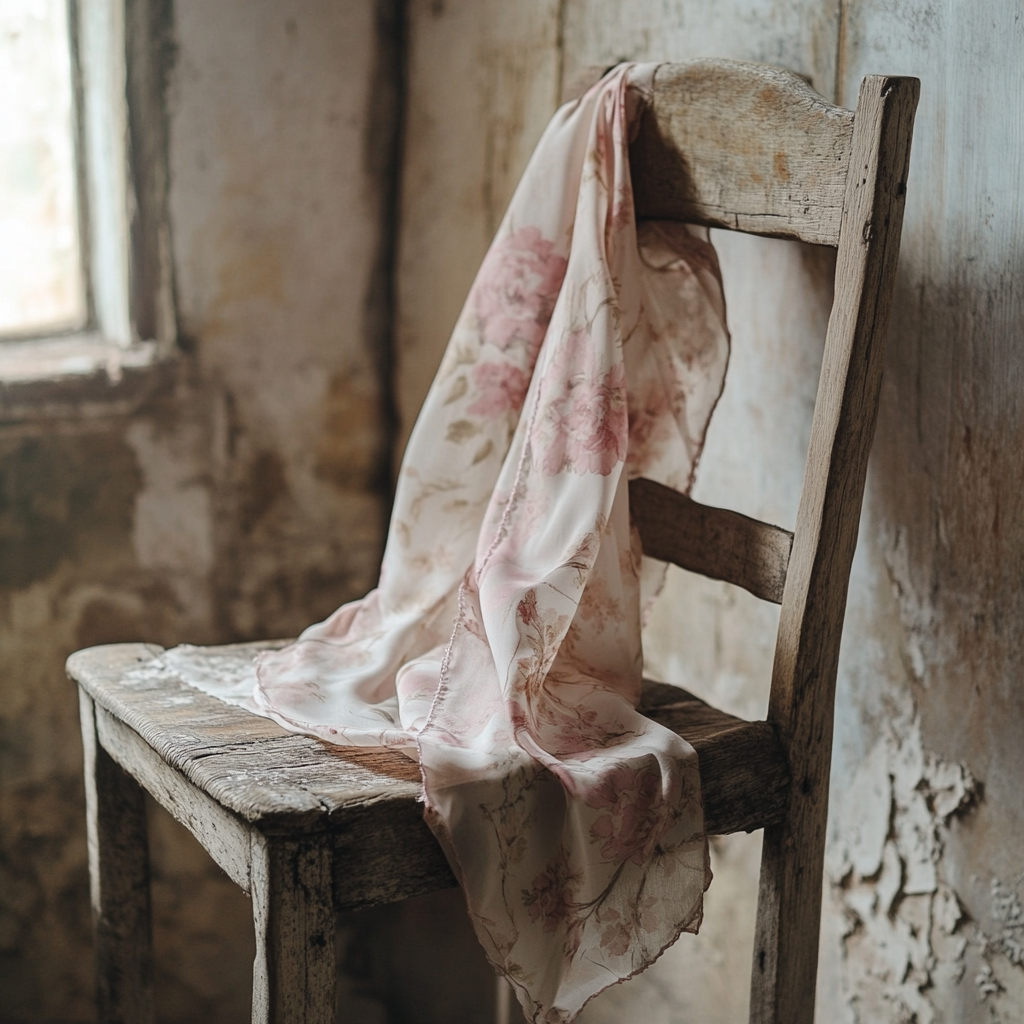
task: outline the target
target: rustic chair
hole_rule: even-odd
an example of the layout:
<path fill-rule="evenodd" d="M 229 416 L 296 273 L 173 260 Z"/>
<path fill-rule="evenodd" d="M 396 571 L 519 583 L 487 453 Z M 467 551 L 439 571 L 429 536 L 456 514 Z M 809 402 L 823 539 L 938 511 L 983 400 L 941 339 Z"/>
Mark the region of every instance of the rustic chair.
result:
<path fill-rule="evenodd" d="M 810 1024 L 813 1018 L 837 658 L 877 404 L 899 244 L 918 80 L 871 76 L 862 82 L 856 114 L 828 103 L 797 76 L 780 69 L 723 60 L 661 66 L 632 154 L 638 214 L 838 247 L 835 290 L 795 532 L 705 506 L 648 480 L 632 481 L 629 500 L 647 553 L 782 605 L 767 721 L 748 722 L 721 712 L 676 687 L 649 684 L 644 712 L 688 738 L 699 754 L 707 827 L 711 835 L 765 828 L 749 1019 L 774 1024 Z M 146 644 L 119 644 L 81 651 L 69 658 L 68 671 L 80 689 L 86 768 L 90 865 L 96 932 L 99 1010 L 102 1021 L 152 1022 L 150 908 L 144 789 L 192 831 L 226 873 L 252 896 L 256 933 L 253 1021 L 331 1023 L 335 1010 L 334 912 L 407 898 L 456 884 L 440 849 L 422 820 L 417 767 L 396 752 L 331 746 L 285 730 L 190 688 L 153 660 L 162 648 Z M 208 649 L 210 671 L 229 671 L 261 644 Z"/>

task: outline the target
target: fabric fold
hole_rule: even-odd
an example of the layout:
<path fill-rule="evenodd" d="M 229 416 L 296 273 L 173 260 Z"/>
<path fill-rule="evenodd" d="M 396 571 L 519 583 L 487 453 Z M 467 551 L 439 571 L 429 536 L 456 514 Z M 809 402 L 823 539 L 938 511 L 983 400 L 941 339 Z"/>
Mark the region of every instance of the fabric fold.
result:
<path fill-rule="evenodd" d="M 637 713 L 642 671 L 641 619 L 663 580 L 664 566 L 644 558 L 630 521 L 627 480 L 642 475 L 688 491 L 726 371 L 729 343 L 718 262 L 705 230 L 672 223 L 635 223 L 628 145 L 657 69 L 655 65 L 623 65 L 555 116 L 538 145 L 467 299 L 406 451 L 378 588 L 306 630 L 294 645 L 260 655 L 251 679 L 222 682 L 200 666 L 200 649 L 180 648 L 165 655 L 183 680 L 330 743 L 395 746 L 420 760 L 426 816 L 461 882 L 476 931 L 490 960 L 512 982 L 529 1020 L 570 1021 L 592 995 L 646 968 L 684 930 L 698 929 L 709 872 L 696 754 L 686 741 Z"/>

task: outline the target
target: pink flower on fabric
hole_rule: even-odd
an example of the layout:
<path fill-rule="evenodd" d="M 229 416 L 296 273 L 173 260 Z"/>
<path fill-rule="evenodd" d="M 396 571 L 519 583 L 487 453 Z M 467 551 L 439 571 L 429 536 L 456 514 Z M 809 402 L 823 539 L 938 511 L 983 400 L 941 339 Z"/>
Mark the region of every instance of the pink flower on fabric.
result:
<path fill-rule="evenodd" d="M 596 842 L 602 842 L 601 855 L 606 861 L 621 862 L 628 860 L 639 866 L 651 856 L 658 841 L 672 823 L 671 809 L 662 797 L 662 781 L 660 773 L 645 769 L 635 769 L 626 764 L 621 764 L 607 774 L 587 801 L 588 806 L 610 812 L 596 819 L 590 830 L 591 838 Z"/>
<path fill-rule="evenodd" d="M 583 875 L 570 871 L 568 851 L 563 847 L 557 856 L 533 880 L 531 889 L 524 889 L 522 893 L 523 905 L 528 908 L 530 919 L 536 922 L 543 921 L 544 932 L 554 932 L 561 923 L 570 923 L 577 913 L 576 896 Z"/>
<path fill-rule="evenodd" d="M 473 379 L 479 397 L 466 409 L 470 414 L 496 417 L 508 411 L 519 412 L 523 405 L 530 380 L 529 376 L 512 364 L 504 362 L 500 363 L 489 362 L 478 365 L 473 371 Z"/>
<path fill-rule="evenodd" d="M 547 416 L 541 426 L 543 459 L 542 466 L 545 474 L 554 475 L 566 469 L 577 474 L 594 473 L 607 475 L 626 457 L 628 440 L 628 423 L 625 368 L 619 363 L 597 378 L 587 374 L 578 374 L 568 379 L 564 393 L 549 405 Z"/>
<path fill-rule="evenodd" d="M 530 366 L 534 362 L 552 314 L 566 270 L 567 260 L 554 251 L 554 243 L 544 238 L 538 228 L 525 225 L 493 246 L 485 258 L 474 285 L 472 295 L 475 311 L 480 321 L 483 340 L 504 351 L 517 346 L 525 348 Z"/>
<path fill-rule="evenodd" d="M 617 911 L 611 910 L 605 915 L 609 923 L 602 931 L 600 945 L 613 956 L 623 956 L 629 949 L 633 940 L 633 933 L 628 919 L 622 917 Z"/>

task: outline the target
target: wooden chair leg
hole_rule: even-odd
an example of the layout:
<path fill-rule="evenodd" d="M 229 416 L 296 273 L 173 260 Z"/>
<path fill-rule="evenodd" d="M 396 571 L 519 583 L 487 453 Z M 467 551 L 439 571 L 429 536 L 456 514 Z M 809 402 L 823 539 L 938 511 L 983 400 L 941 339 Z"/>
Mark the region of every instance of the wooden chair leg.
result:
<path fill-rule="evenodd" d="M 824 813 L 819 809 L 806 815 L 810 820 L 796 819 L 766 828 L 763 844 L 752 975 L 750 1017 L 751 1024 L 813 1024 L 821 913 L 824 851 Z"/>
<path fill-rule="evenodd" d="M 95 930 L 95 957 L 98 1018 L 101 1024 L 152 1024 L 154 1017 L 152 982 L 152 939 L 149 858 L 144 790 L 108 755 L 97 740 L 94 701 L 80 690 L 80 704 L 85 772 L 89 863 L 92 908 Z"/>
<path fill-rule="evenodd" d="M 256 936 L 252 1018 L 253 1024 L 334 1024 L 336 996 L 335 925 L 332 888 L 332 852 L 329 838 L 323 834 L 304 837 L 268 837 L 258 834 L 253 837 L 251 856 L 251 889 Z"/>

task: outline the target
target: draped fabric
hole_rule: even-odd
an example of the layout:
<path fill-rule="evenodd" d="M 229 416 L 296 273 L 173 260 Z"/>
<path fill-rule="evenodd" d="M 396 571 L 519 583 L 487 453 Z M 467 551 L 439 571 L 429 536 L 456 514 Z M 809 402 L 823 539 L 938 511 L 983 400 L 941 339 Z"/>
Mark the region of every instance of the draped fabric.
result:
<path fill-rule="evenodd" d="M 569 1022 L 595 993 L 646 968 L 684 930 L 697 931 L 709 874 L 696 753 L 683 739 L 639 714 L 642 611 L 659 589 L 665 567 L 644 559 L 629 515 L 627 479 L 642 475 L 688 491 L 724 377 L 729 347 L 718 262 L 704 231 L 673 223 L 635 223 L 628 157 L 629 134 L 641 115 L 654 66 L 621 66 L 555 116 L 537 147 L 465 304 L 408 446 L 400 475 L 379 584 L 375 590 L 306 630 L 294 645 L 259 656 L 253 678 L 231 687 L 200 670 L 195 648 L 178 648 L 164 656 L 193 685 L 332 743 L 393 746 L 420 760 L 426 817 L 463 887 L 473 924 L 490 960 L 512 982 L 529 1020 Z"/>

